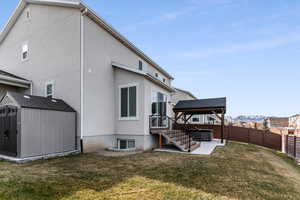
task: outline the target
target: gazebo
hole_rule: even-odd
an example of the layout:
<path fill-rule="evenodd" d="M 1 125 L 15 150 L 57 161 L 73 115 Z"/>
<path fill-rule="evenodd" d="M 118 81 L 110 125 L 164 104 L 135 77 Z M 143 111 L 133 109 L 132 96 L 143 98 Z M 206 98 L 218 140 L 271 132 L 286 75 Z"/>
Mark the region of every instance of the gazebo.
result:
<path fill-rule="evenodd" d="M 221 141 L 223 144 L 224 140 L 224 125 L 226 109 L 226 98 L 214 98 L 210 99 L 187 100 L 180 101 L 174 106 L 173 110 L 175 114 L 175 124 L 177 124 L 179 119 L 181 119 L 186 127 L 188 127 L 188 122 L 190 118 L 194 115 L 207 115 L 209 114 L 214 115 L 220 119 L 221 121 Z"/>

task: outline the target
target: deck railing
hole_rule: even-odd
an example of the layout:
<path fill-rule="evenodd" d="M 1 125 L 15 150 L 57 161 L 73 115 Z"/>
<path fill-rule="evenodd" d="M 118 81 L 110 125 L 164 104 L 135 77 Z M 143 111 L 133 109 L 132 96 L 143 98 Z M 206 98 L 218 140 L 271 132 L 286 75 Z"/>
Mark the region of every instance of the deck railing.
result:
<path fill-rule="evenodd" d="M 171 124 L 172 120 L 171 118 L 167 116 L 157 115 L 150 115 L 149 120 L 150 129 L 169 129 L 171 128 Z"/>

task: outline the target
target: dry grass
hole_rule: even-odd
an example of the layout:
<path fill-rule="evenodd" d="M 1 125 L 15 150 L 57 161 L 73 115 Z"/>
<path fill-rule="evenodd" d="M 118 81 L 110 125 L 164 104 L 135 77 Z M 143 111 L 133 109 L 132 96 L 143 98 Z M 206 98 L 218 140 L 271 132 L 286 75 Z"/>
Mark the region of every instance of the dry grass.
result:
<path fill-rule="evenodd" d="M 268 199 L 277 200 L 300 199 L 300 168 L 290 159 L 279 153 L 252 145 L 231 143 L 224 148 L 220 148 L 211 156 L 194 156 L 182 154 L 158 153 L 145 153 L 123 157 L 104 157 L 92 154 L 40 161 L 24 164 L 14 164 L 6 162 L 0 162 L 0 199 L 8 200 L 15 199 L 25 200 L 29 199 L 44 200 L 64 200 L 117 199 L 181 199 L 195 199 L 204 200 L 215 199 L 219 200 L 236 199 Z"/>

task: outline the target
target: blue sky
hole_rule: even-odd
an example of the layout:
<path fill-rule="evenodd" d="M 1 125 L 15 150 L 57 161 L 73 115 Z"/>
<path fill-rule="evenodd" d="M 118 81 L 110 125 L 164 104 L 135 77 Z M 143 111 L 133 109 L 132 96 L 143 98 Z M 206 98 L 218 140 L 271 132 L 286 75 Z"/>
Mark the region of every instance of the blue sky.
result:
<path fill-rule="evenodd" d="M 286 116 L 300 112 L 300 58 L 300 0 L 278 0 L 274 1 L 248 0 L 156 0 L 149 1 L 131 0 L 126 1 L 114 0 L 84 0 L 88 5 L 108 21 L 113 26 L 169 72 L 176 78 L 173 83 L 174 86 L 191 91 L 199 98 L 221 97 L 225 95 L 228 99 L 228 114 L 235 116 L 241 114 L 256 114 Z M 0 10 L 0 27 L 3 27 L 11 13 L 17 4 L 18 0 L 3 1 Z"/>

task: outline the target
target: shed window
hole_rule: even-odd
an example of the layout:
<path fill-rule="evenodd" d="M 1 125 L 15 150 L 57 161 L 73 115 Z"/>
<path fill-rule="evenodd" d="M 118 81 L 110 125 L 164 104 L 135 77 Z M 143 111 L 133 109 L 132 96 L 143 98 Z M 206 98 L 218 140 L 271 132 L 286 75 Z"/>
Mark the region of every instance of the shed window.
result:
<path fill-rule="evenodd" d="M 141 70 L 143 70 L 143 63 L 140 59 L 139 62 L 139 70 L 143 71 Z"/>
<path fill-rule="evenodd" d="M 46 83 L 46 89 L 45 87 L 46 93 L 46 95 L 45 96 L 49 98 L 53 98 L 54 90 L 54 86 L 53 82 L 50 82 Z"/>
<path fill-rule="evenodd" d="M 27 43 L 26 43 L 22 45 L 22 53 L 21 58 L 22 56 L 22 61 L 24 61 L 28 60 L 29 48 Z"/>
<path fill-rule="evenodd" d="M 136 118 L 137 116 L 137 86 L 133 86 L 131 87 L 122 87 L 120 90 L 120 95 L 121 99 L 120 103 L 121 111 L 121 118 Z"/>

